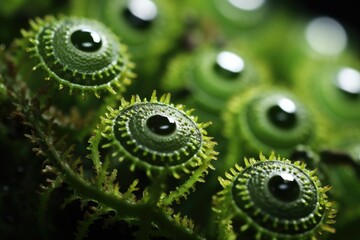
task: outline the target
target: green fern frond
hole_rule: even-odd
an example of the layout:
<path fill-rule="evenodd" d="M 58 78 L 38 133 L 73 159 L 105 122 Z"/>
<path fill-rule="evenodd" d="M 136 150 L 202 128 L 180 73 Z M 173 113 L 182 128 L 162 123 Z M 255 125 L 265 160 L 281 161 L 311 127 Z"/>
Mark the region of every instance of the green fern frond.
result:
<path fill-rule="evenodd" d="M 177 214 L 173 214 L 172 216 L 176 222 L 185 228 L 189 230 L 187 231 L 194 231 L 195 226 L 193 221 L 188 217 L 186 215 L 182 216 L 181 213 L 175 213 Z"/>
<path fill-rule="evenodd" d="M 134 193 L 139 190 L 138 183 L 139 185 L 139 179 L 135 179 L 130 185 L 125 193 L 123 193 L 123 197 L 126 199 L 129 199 L 131 201 L 135 201 L 136 199 L 136 195 L 135 197 Z"/>

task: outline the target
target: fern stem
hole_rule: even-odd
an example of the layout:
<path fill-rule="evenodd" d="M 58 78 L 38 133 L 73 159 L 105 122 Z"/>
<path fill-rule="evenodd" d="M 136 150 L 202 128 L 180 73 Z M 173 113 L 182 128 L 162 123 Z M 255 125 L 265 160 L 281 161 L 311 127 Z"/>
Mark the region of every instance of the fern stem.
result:
<path fill-rule="evenodd" d="M 196 182 L 201 181 L 205 171 L 208 169 L 210 163 L 205 163 L 202 165 L 197 169 L 193 172 L 191 178 L 178 187 L 173 191 L 169 193 L 166 197 L 161 200 L 161 204 L 168 206 L 172 204 L 173 202 L 182 197 L 186 198 L 188 194 L 189 190 L 195 186 Z"/>
<path fill-rule="evenodd" d="M 48 149 L 49 158 L 62 173 L 65 181 L 73 188 L 74 192 L 84 198 L 94 199 L 100 203 L 115 210 L 120 215 L 123 217 L 132 218 L 138 218 L 146 212 L 153 216 L 152 222 L 164 232 L 166 232 L 168 236 L 176 236 L 180 239 L 198 240 L 203 238 L 196 233 L 176 223 L 174 219 L 162 209 L 158 207 L 153 208 L 149 208 L 148 204 L 139 202 L 137 203 L 133 203 L 100 190 L 94 185 L 82 178 L 75 172 L 71 168 L 62 157 L 60 153 L 56 148 L 52 137 L 47 135 L 43 130 L 39 121 L 31 107 L 31 104 L 21 104 L 24 115 L 32 126 L 35 134 L 38 136 L 38 144 L 43 145 Z"/>
<path fill-rule="evenodd" d="M 100 129 L 100 131 L 95 134 L 89 141 L 91 143 L 89 148 L 88 148 L 91 152 L 91 159 L 94 165 L 95 170 L 97 175 L 96 182 L 99 187 L 102 185 L 106 177 L 107 170 L 110 163 L 108 156 L 105 156 L 105 160 L 103 164 L 100 160 L 101 156 L 99 150 L 99 145 L 102 137 L 100 132 L 104 129 Z"/>

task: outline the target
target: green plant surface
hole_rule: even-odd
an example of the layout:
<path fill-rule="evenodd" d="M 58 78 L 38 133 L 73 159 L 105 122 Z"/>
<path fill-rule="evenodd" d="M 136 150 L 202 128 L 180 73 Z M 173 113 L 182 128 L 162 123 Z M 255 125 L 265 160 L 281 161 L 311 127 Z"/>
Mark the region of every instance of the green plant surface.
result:
<path fill-rule="evenodd" d="M 12 2 L 0 10 L 0 19 L 3 23 L 0 38 L 0 183 L 0 239 L 115 239 L 235 240 L 252 239 L 261 240 L 356 239 L 360 222 L 360 59 L 357 53 L 357 39 L 346 26 L 332 18 L 320 18 L 305 11 L 294 11 L 293 3 L 281 4 L 273 0 L 251 2 L 245 6 L 239 0 L 172 0 L 107 0 L 19 1 Z"/>

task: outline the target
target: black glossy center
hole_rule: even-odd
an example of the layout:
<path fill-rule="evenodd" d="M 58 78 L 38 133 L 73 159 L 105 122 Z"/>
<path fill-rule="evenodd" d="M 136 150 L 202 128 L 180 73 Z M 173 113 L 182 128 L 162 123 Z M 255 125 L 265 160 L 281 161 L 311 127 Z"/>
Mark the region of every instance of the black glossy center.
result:
<path fill-rule="evenodd" d="M 221 51 L 217 56 L 216 61 L 214 67 L 216 73 L 220 76 L 226 79 L 236 79 L 244 69 L 244 63 L 243 59 L 239 56 L 231 52 L 225 51 Z"/>
<path fill-rule="evenodd" d="M 150 0 L 130 0 L 127 7 L 122 12 L 123 16 L 129 24 L 133 27 L 137 29 L 146 29 L 150 28 L 151 25 L 154 20 L 157 16 L 157 8 L 154 2 Z"/>
<path fill-rule="evenodd" d="M 299 185 L 295 179 L 290 175 L 286 173 L 287 174 L 281 175 L 276 175 L 272 177 L 271 178 L 268 183 L 268 188 L 272 195 L 279 200 L 285 202 L 291 202 L 299 198 L 300 193 L 300 189 Z"/>
<path fill-rule="evenodd" d="M 70 39 L 71 37 L 71 43 L 78 49 L 85 52 L 94 52 L 100 49 L 102 45 L 102 41 L 100 35 L 96 32 L 92 30 L 88 29 L 81 29 L 72 33 Z"/>
<path fill-rule="evenodd" d="M 289 109 L 285 107 L 278 104 L 269 108 L 267 113 L 268 117 L 272 124 L 282 129 L 289 129 L 293 128 L 296 124 L 297 121 L 296 112 L 294 109 Z"/>
<path fill-rule="evenodd" d="M 154 133 L 158 135 L 167 135 L 171 134 L 175 131 L 176 127 L 176 125 L 175 120 L 169 117 L 160 115 L 154 115 L 149 118 L 148 119 L 146 123 L 148 128 Z"/>

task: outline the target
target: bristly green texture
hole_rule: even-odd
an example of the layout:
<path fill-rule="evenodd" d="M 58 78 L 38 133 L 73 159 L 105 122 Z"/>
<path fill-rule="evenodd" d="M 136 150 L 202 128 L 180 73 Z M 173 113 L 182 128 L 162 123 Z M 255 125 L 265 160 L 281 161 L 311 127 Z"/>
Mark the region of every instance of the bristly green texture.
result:
<path fill-rule="evenodd" d="M 29 21 L 30 29 L 21 31 L 23 37 L 16 40 L 9 50 L 14 54 L 10 58 L 17 74 L 15 78 L 25 82 L 31 90 L 30 94 L 38 98 L 44 111 L 43 118 L 48 119 L 56 119 L 56 123 L 64 131 L 70 131 L 78 139 L 83 139 L 95 125 L 95 120 L 105 111 L 107 106 L 115 105 L 135 76 L 133 72 L 134 65 L 125 45 L 119 41 L 117 36 L 113 33 L 102 23 L 92 19 L 66 16 L 57 17 L 47 16 L 43 18 L 35 18 Z M 69 94 L 62 94 L 65 90 Z"/>
<path fill-rule="evenodd" d="M 95 131 L 95 135 L 90 140 L 91 159 L 98 174 L 102 171 L 105 161 L 116 162 L 111 165 L 119 166 L 116 168 L 124 168 L 121 162 L 129 163 L 129 170 L 133 171 L 137 170 L 142 171 L 151 179 L 156 179 L 160 176 L 166 177 L 170 176 L 183 181 L 176 189 L 172 189 L 169 196 L 163 196 L 163 203 L 168 206 L 172 201 L 187 197 L 189 190 L 194 188 L 196 182 L 205 182 L 204 178 L 208 171 L 208 168 L 214 169 L 210 162 L 216 159 L 217 152 L 214 149 L 215 143 L 207 135 L 205 128 L 211 123 L 198 123 L 196 118 L 191 115 L 192 110 L 185 110 L 183 105 L 176 106 L 170 103 L 170 95 L 166 94 L 158 98 L 155 91 L 154 91 L 149 101 L 145 99 L 141 100 L 139 96 L 133 96 L 129 102 L 124 99 L 121 102 L 121 106 L 117 109 L 108 108 L 110 109 L 102 118 L 102 120 Z M 104 148 L 108 151 L 107 155 L 100 157 L 99 151 Z M 165 187 L 166 191 L 169 191 L 169 187 Z M 115 163 L 120 161 L 120 165 Z"/>
<path fill-rule="evenodd" d="M 219 181 L 223 188 L 214 199 L 214 208 L 218 218 L 220 239 L 236 239 L 237 235 L 240 239 L 243 233 L 251 228 L 254 233 L 253 239 L 316 239 L 323 231 L 334 232 L 334 229 L 328 224 L 333 224 L 336 212 L 332 207 L 333 203 L 328 201 L 326 193 L 331 187 L 326 186 L 322 187 L 314 171 L 307 170 L 305 163 L 297 162 L 293 163 L 272 153 L 268 158 L 260 154 L 260 160 L 252 158 L 244 160 L 246 167 L 241 167 L 237 165 L 224 175 L 226 178 L 219 177 Z"/>
<path fill-rule="evenodd" d="M 55 139 L 51 126 L 47 126 L 39 116 L 39 112 L 32 99 L 28 99 L 28 94 L 23 95 L 15 89 L 14 100 L 17 104 L 18 112 L 25 120 L 27 125 L 32 128 L 32 133 L 27 135 L 31 142 L 37 146 L 33 148 L 37 155 L 47 158 L 44 173 L 49 173 L 54 176 L 48 180 L 49 184 L 45 186 L 40 198 L 40 205 L 38 218 L 40 224 L 44 224 L 52 193 L 64 183 L 72 193 L 68 200 L 63 200 L 65 205 L 76 200 L 80 201 L 83 209 L 88 209 L 86 216 L 80 224 L 76 236 L 77 240 L 85 238 L 94 222 L 109 214 L 114 215 L 107 221 L 122 220 L 129 224 L 136 224 L 140 228 L 131 235 L 139 239 L 146 239 L 150 236 L 163 236 L 169 238 L 174 234 L 184 239 L 203 239 L 202 235 L 195 231 L 194 223 L 189 217 L 172 209 L 173 202 L 186 197 L 194 187 L 196 182 L 203 182 L 207 169 L 212 167 L 210 161 L 215 159 L 216 153 L 213 149 L 215 143 L 206 137 L 204 129 L 197 129 L 202 135 L 202 145 L 193 157 L 193 161 L 190 167 L 198 167 L 190 173 L 190 169 L 184 170 L 189 175 L 188 179 L 171 191 L 163 192 L 166 187 L 165 177 L 170 174 L 177 176 L 166 167 L 153 176 L 149 184 L 138 197 L 139 180 L 135 179 L 125 191 L 120 190 L 120 185 L 118 179 L 124 177 L 117 175 L 116 169 L 108 169 L 108 162 L 103 163 L 98 160 L 101 156 L 97 148 L 101 134 L 90 139 L 91 144 L 89 148 L 92 152 L 91 157 L 95 171 L 94 175 L 88 173 L 89 169 L 84 166 L 83 157 L 76 158 L 73 154 L 74 146 L 66 146 L 64 138 Z M 165 95 L 158 100 L 154 92 L 150 102 L 169 103 L 169 95 Z M 138 103 L 139 98 L 134 96 L 130 103 L 123 101 L 122 106 Z M 47 229 L 43 228 L 43 237 L 50 236 Z M 195 124 L 195 120 L 190 121 L 194 121 L 195 127 L 203 127 L 208 124 Z M 27 101 L 26 105 L 19 104 Z M 187 169 L 183 166 L 179 169 Z"/>
<path fill-rule="evenodd" d="M 356 49 L 350 46 L 331 56 L 317 51 L 306 33 L 309 21 L 304 18 L 305 12 L 296 10 L 301 18 L 285 4 L 274 1 L 204 0 L 37 0 L 31 1 L 15 0 L 0 10 L 1 29 L 0 42 L 0 148 L 2 152 L 0 170 L 0 239 L 108 239 L 112 238 L 142 240 L 232 240 L 250 239 L 263 240 L 289 240 L 342 239 L 345 235 L 356 236 L 360 222 L 359 189 L 360 165 L 359 124 L 360 68 Z M 334 46 L 335 29 L 329 36 L 321 36 L 326 27 L 314 32 L 317 40 L 325 38 L 323 46 Z M 340 23 L 329 19 L 344 34 Z"/>
<path fill-rule="evenodd" d="M 101 23 L 90 19 L 71 17 L 63 17 L 57 18 L 49 16 L 43 19 L 39 18 L 30 21 L 31 29 L 27 31 L 23 29 L 22 34 L 24 38 L 20 44 L 37 63 L 32 68 L 34 71 L 38 69 L 45 72 L 45 80 L 57 82 L 58 89 L 68 88 L 71 95 L 74 92 L 81 95 L 92 93 L 98 98 L 106 92 L 116 94 L 125 90 L 126 86 L 130 84 L 130 80 L 134 75 L 131 70 L 134 64 L 130 61 L 125 45 L 119 42 L 116 36 Z M 94 44 L 84 37 L 75 35 L 81 31 L 87 31 L 99 46 L 95 49 L 83 47 L 87 44 Z M 41 81 L 41 79 L 32 79 L 31 81 Z M 36 86 L 40 83 L 34 83 Z"/>

